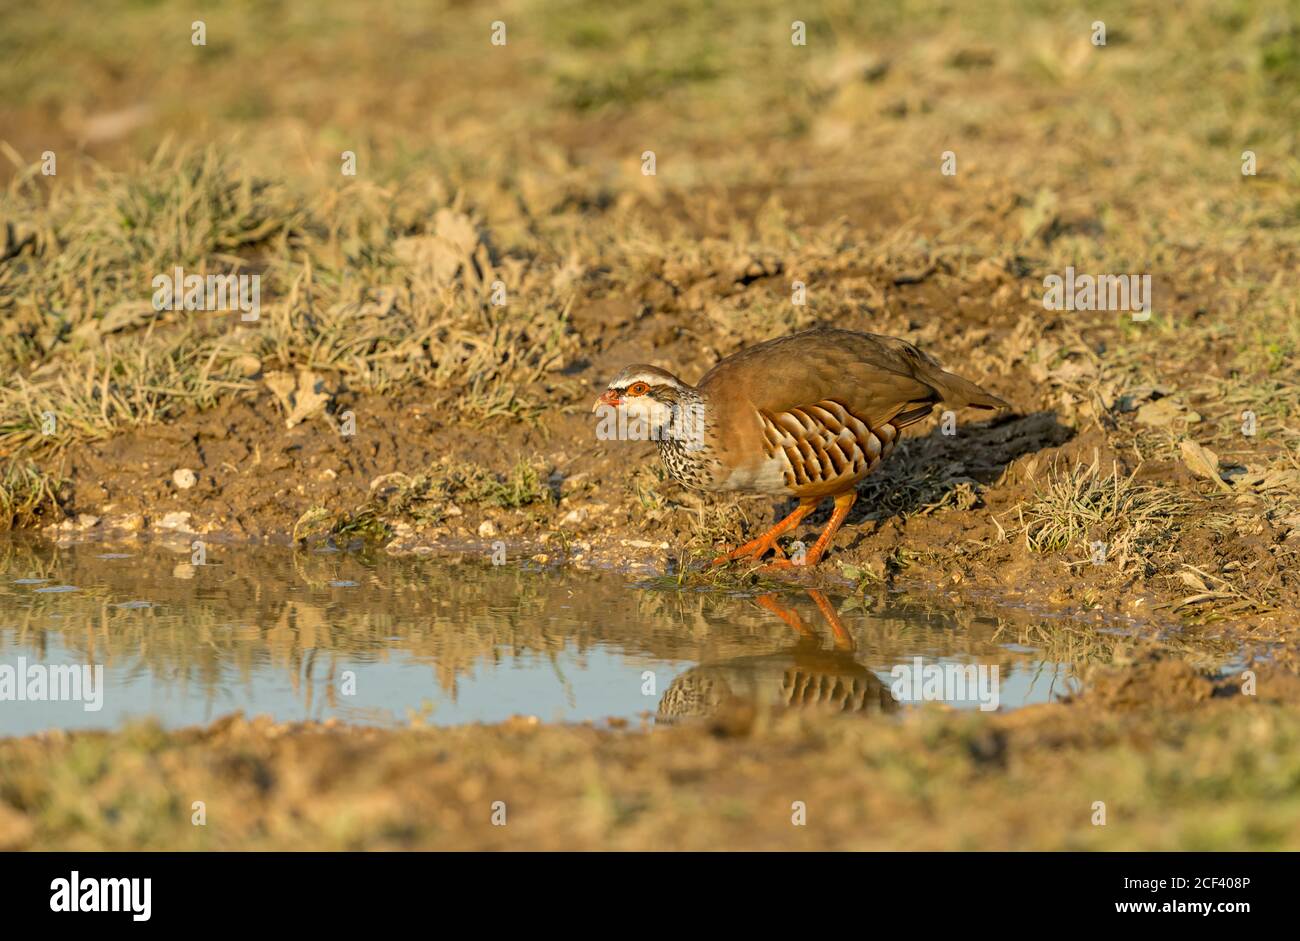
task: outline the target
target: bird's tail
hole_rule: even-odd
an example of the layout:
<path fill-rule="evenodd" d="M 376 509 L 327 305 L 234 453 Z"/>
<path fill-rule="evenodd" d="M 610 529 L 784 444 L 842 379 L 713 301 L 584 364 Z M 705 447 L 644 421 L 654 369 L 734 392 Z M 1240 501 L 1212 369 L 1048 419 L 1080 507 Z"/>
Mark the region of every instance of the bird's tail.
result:
<path fill-rule="evenodd" d="M 955 374 L 945 371 L 933 357 L 909 343 L 894 339 L 894 346 L 908 363 L 914 377 L 934 390 L 945 404 L 955 407 L 973 407 L 987 409 L 1011 408 L 1010 403 L 988 392 L 975 383 Z"/>
<path fill-rule="evenodd" d="M 932 374 L 925 377 L 929 384 L 939 391 L 945 403 L 955 407 L 971 407 L 987 409 L 1011 408 L 1010 403 L 988 392 L 975 383 L 954 374 L 935 368 Z"/>

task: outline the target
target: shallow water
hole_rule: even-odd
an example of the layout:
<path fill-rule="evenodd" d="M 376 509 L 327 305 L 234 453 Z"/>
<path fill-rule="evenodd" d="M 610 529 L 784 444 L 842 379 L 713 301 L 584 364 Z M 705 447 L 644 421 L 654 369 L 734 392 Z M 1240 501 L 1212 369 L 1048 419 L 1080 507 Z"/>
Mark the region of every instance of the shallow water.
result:
<path fill-rule="evenodd" d="M 0 543 L 0 735 L 19 735 L 52 728 L 112 728 L 133 717 L 154 716 L 169 728 L 204 722 L 235 710 L 289 720 L 332 718 L 363 724 L 492 722 L 523 714 L 546 721 L 627 720 L 634 725 L 709 714 L 732 698 L 877 715 L 915 706 L 894 696 L 895 665 L 981 665 L 998 668 L 981 701 L 1005 709 L 1050 700 L 1074 688 L 1069 666 L 1047 657 L 1030 639 L 1044 636 L 1028 621 L 967 610 L 944 610 L 898 598 L 851 599 L 792 590 L 771 594 L 694 590 L 618 575 L 466 561 L 209 544 L 205 564 L 193 565 L 189 546 L 84 544 L 68 547 L 9 540 Z M 957 708 L 980 708 L 978 690 L 933 687 L 931 694 Z M 56 665 L 82 665 L 88 684 L 79 692 L 50 678 Z M 101 689 L 92 688 L 96 666 L 103 668 Z M 43 670 L 49 685 L 30 685 Z"/>

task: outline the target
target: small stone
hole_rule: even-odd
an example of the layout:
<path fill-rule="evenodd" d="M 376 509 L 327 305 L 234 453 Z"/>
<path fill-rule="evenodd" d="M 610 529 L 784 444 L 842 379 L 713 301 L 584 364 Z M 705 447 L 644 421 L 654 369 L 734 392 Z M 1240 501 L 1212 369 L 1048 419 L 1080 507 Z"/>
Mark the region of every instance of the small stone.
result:
<path fill-rule="evenodd" d="M 258 357 L 250 354 L 246 354 L 233 359 L 232 364 L 238 373 L 245 378 L 255 378 L 262 372 L 262 362 Z"/>
<path fill-rule="evenodd" d="M 587 519 L 587 511 L 583 508 L 578 508 L 568 512 L 560 521 L 559 525 L 564 526 L 577 526 L 582 524 Z"/>
<path fill-rule="evenodd" d="M 193 487 L 197 482 L 197 478 L 193 470 L 186 468 L 179 468 L 172 474 L 172 480 L 176 487 L 183 490 L 187 490 Z"/>
<path fill-rule="evenodd" d="M 497 529 L 494 523 L 490 520 L 484 520 L 479 526 L 477 531 L 480 538 L 494 538 L 497 534 Z"/>
<path fill-rule="evenodd" d="M 99 517 L 87 514 L 80 514 L 77 518 L 77 528 L 81 530 L 87 530 L 96 526 L 100 521 Z"/>
<path fill-rule="evenodd" d="M 189 521 L 192 513 L 184 511 L 175 511 L 165 514 L 157 524 L 157 528 L 165 530 L 169 530 L 186 532 L 190 531 Z"/>

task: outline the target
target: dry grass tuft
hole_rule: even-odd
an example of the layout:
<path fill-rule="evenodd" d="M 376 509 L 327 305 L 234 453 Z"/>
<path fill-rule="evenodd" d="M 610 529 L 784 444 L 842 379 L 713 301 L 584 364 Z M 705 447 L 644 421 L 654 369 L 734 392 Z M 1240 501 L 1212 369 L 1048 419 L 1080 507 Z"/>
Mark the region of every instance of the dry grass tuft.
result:
<path fill-rule="evenodd" d="M 58 510 L 60 505 L 59 492 L 63 482 L 27 462 L 10 461 L 6 463 L 0 477 L 0 531 L 28 527 L 47 522 Z"/>
<path fill-rule="evenodd" d="M 1070 564 L 1084 564 L 1092 560 L 1094 542 L 1104 543 L 1105 560 L 1123 570 L 1130 559 L 1142 559 L 1149 565 L 1152 558 L 1167 548 L 1190 504 L 1186 496 L 1168 489 L 1134 482 L 1135 473 L 1124 477 L 1116 463 L 1104 474 L 1096 457 L 1091 465 L 1076 465 L 1063 472 L 1053 465 L 1049 478 L 1032 500 L 1016 507 L 1026 545 L 1035 552 L 1046 553 L 1076 548 L 1086 553 L 1086 557 Z"/>

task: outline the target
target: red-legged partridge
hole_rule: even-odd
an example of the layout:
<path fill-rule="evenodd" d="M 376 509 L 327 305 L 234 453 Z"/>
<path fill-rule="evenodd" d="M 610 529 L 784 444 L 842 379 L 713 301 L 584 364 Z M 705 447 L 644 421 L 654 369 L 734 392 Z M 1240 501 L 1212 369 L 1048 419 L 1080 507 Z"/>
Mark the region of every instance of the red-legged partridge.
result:
<path fill-rule="evenodd" d="M 1009 404 L 969 381 L 942 369 L 934 359 L 904 340 L 849 330 L 819 327 L 757 344 L 722 360 L 693 387 L 661 368 L 639 364 L 626 367 L 599 398 L 593 411 L 645 423 L 671 476 L 692 490 L 793 496 L 800 501 L 794 511 L 762 535 L 714 561 L 719 563 L 742 558 L 758 559 L 769 551 L 784 555 L 775 540 L 796 528 L 826 496 L 834 499 L 834 511 L 827 526 L 807 553 L 804 565 L 816 565 L 856 499 L 855 487 L 891 453 L 903 428 L 927 417 L 940 401 L 952 407 L 1003 408 Z"/>

